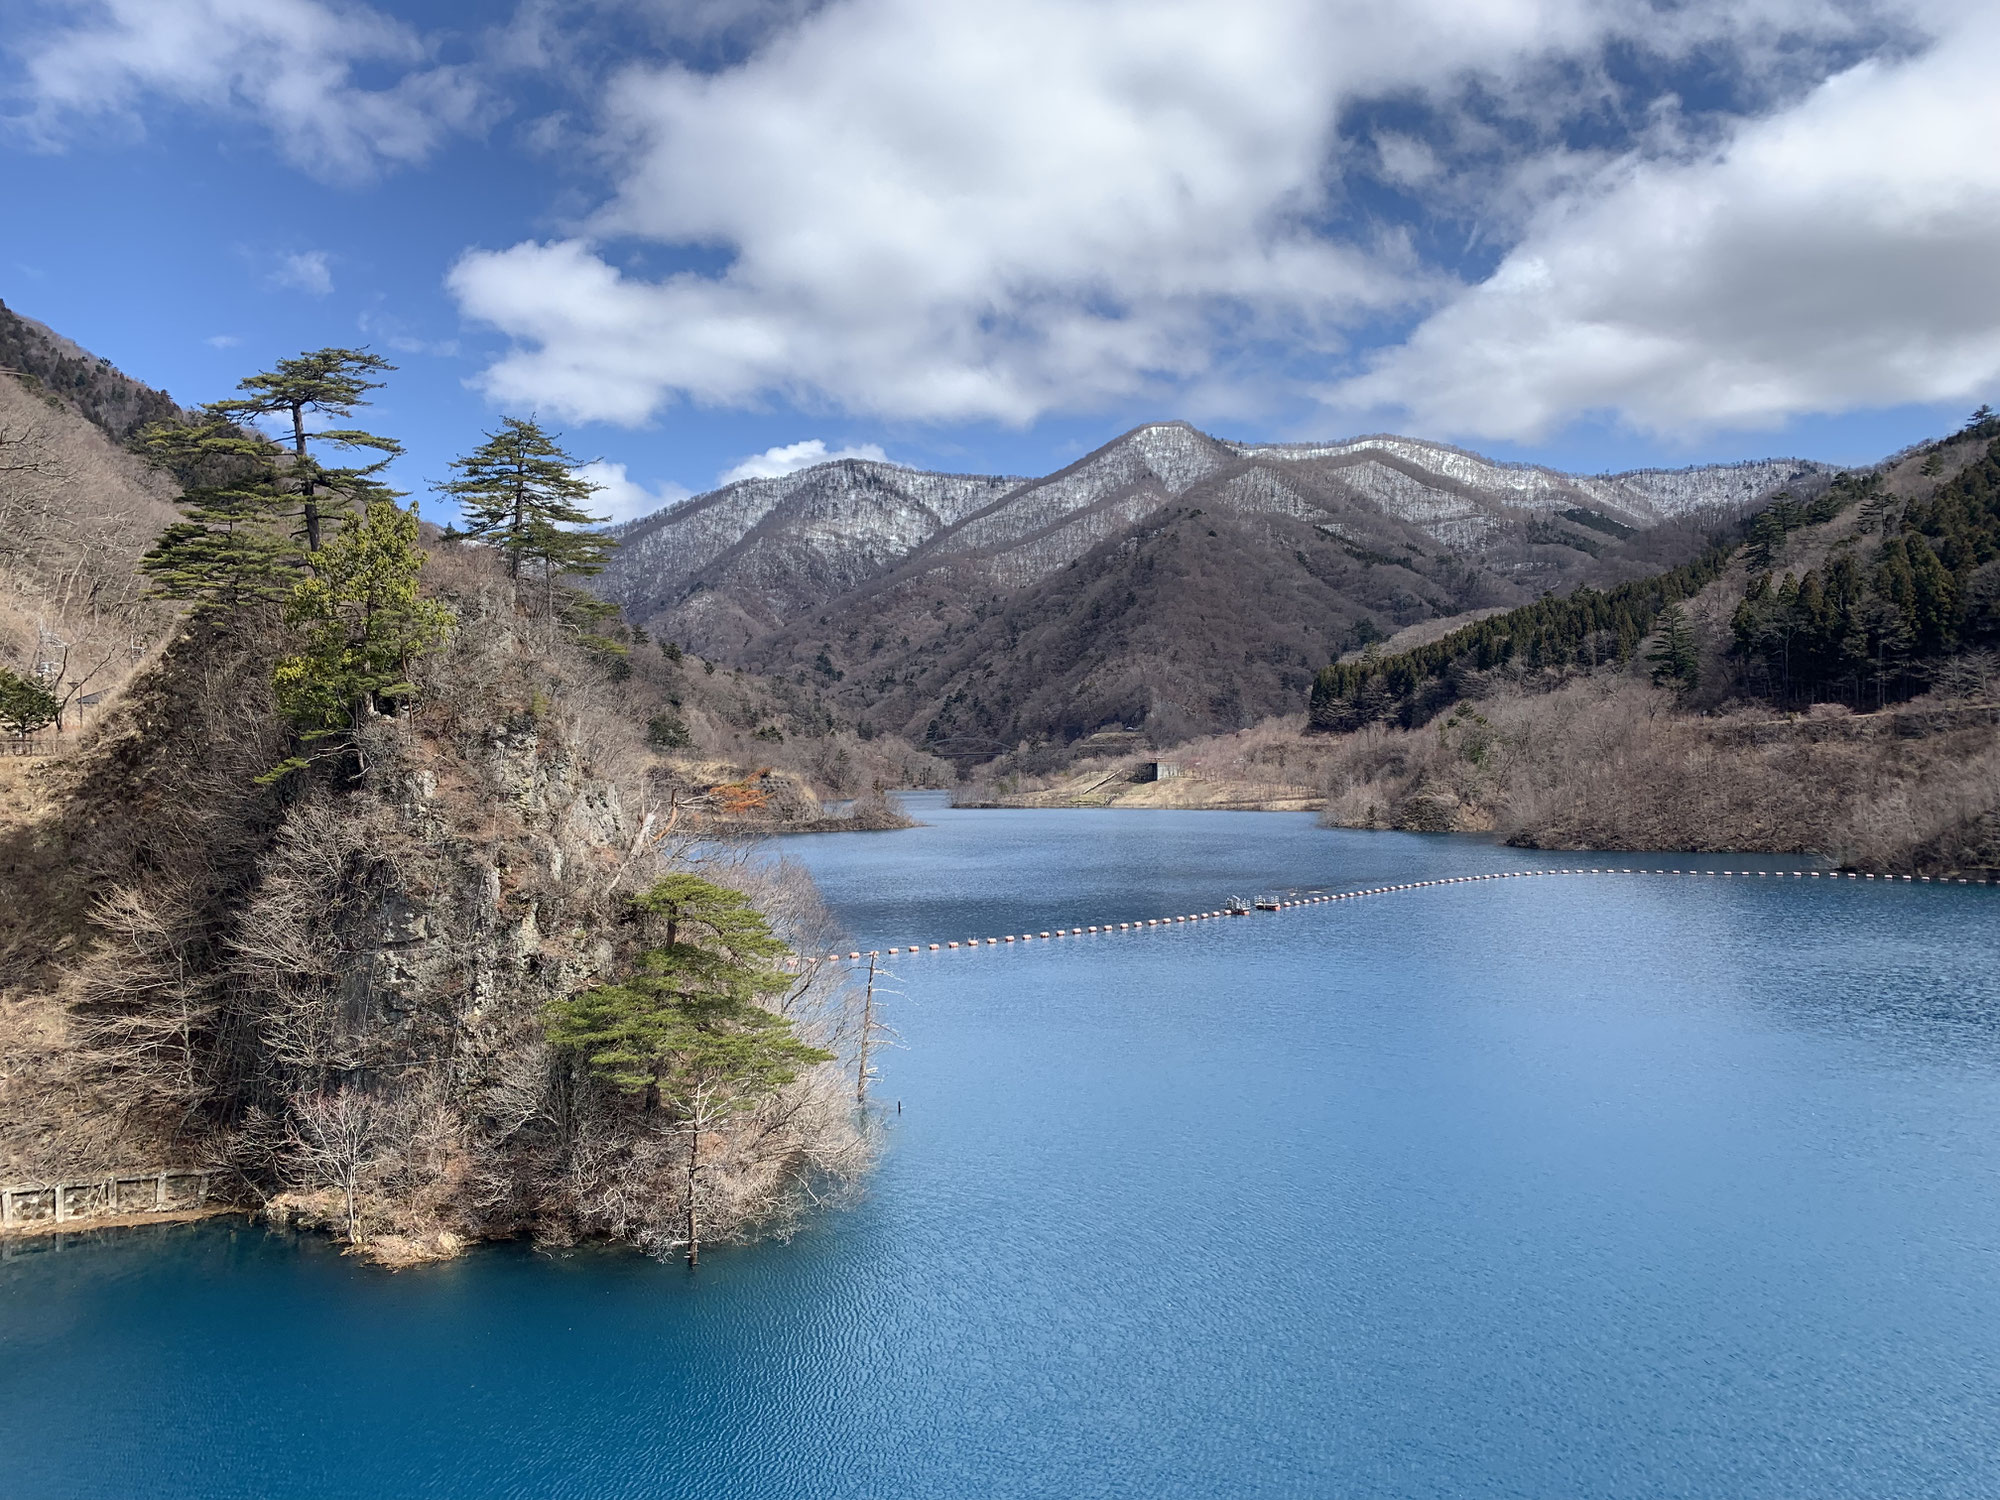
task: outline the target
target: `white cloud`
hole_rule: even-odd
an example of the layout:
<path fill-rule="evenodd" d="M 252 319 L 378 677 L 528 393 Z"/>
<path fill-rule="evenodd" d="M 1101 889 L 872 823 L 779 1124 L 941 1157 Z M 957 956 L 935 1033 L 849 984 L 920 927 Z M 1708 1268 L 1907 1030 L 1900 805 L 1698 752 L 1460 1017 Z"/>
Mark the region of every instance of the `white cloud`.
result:
<path fill-rule="evenodd" d="M 711 74 L 649 62 L 629 66 L 604 89 L 598 145 L 617 186 L 611 201 L 576 234 L 463 255 L 448 280 L 465 314 L 509 333 L 517 344 L 481 377 L 490 397 L 587 418 L 638 424 L 677 400 L 745 406 L 772 399 L 890 418 L 1026 422 L 1046 412 L 1156 399 L 1245 409 L 1305 392 L 1352 357 L 1351 335 L 1435 306 L 1463 289 L 1445 271 L 1422 264 L 1405 234 L 1350 213 L 1346 173 L 1375 173 L 1508 243 L 1552 200 L 1571 203 L 1604 154 L 1562 146 L 1561 123 L 1620 113 L 1620 87 L 1600 61 L 1609 44 L 1742 78 L 1741 97 L 1780 100 L 1809 88 L 1828 46 L 1900 31 L 1854 0 L 1401 0 L 1014 0 L 834 0 L 818 9 L 749 5 L 773 24 L 742 63 Z M 1390 97 L 1434 104 L 1465 140 L 1485 132 L 1491 154 L 1472 182 L 1416 133 L 1342 142 L 1337 129 L 1349 105 Z M 725 267 L 651 277 L 628 269 L 628 241 L 726 255 Z M 1470 83 L 1545 143 L 1529 148 L 1465 101 Z M 1663 99 L 1644 150 L 1677 152 L 1675 100 Z M 1972 0 L 1878 0 L 1881 5 L 1969 4 Z"/>
<path fill-rule="evenodd" d="M 1608 413 L 1640 429 L 1677 433 L 1772 424 L 1797 414 L 1990 396 L 2000 378 L 2000 92 L 1991 85 L 1991 60 L 2000 44 L 2000 15 L 1985 6 L 1934 19 L 1943 35 L 1920 56 L 1866 63 L 1826 82 L 1794 105 L 1742 126 L 1721 148 L 1688 162 L 1622 160 L 1585 187 L 1544 206 L 1492 277 L 1451 300 L 1365 374 L 1327 393 L 1335 407 L 1404 416 L 1422 430 L 1491 438 L 1538 439 L 1585 412 Z"/>
<path fill-rule="evenodd" d="M 762 453 L 748 457 L 724 471 L 716 480 L 719 486 L 750 478 L 776 478 L 816 465 L 845 459 L 858 459 L 885 463 L 889 461 L 883 449 L 876 444 L 865 444 L 829 451 L 824 440 L 811 439 L 784 446 L 775 446 Z"/>
<path fill-rule="evenodd" d="M 415 30 L 371 7 L 348 0 L 79 0 L 50 7 L 58 19 L 41 27 L 17 22 L 10 50 L 21 58 L 27 112 L 13 123 L 46 146 L 58 146 L 81 117 L 115 117 L 136 125 L 142 103 L 155 98 L 212 110 L 248 113 L 270 130 L 287 156 L 310 171 L 336 179 L 362 179 L 386 165 L 421 162 L 451 133 L 478 125 L 487 101 L 468 69 L 431 64 L 428 46 Z M 380 86 L 365 85 L 355 76 L 360 69 L 389 75 Z"/>
<path fill-rule="evenodd" d="M 1344 245 L 1318 230 L 1336 200 L 1328 169 L 1339 106 L 1358 94 L 1443 80 L 1597 36 L 1599 0 L 1415 0 L 1390 8 L 1370 0 L 1016 0 L 841 0 L 780 31 L 741 66 L 706 76 L 672 66 L 633 66 L 607 92 L 605 141 L 623 160 L 618 192 L 585 235 L 466 254 L 449 277 L 464 312 L 513 334 L 521 347 L 488 369 L 484 387 L 497 400 L 634 424 L 676 399 L 745 405 L 771 394 L 889 417 L 1025 421 L 1053 408 L 1106 403 L 1210 378 L 1232 349 L 1279 343 L 1297 353 L 1340 351 L 1348 321 L 1407 305 L 1431 280 L 1393 236 Z M 727 270 L 647 279 L 618 270 L 601 245 L 618 236 L 733 251 Z"/>
<path fill-rule="evenodd" d="M 334 289 L 327 251 L 309 251 L 282 254 L 267 279 L 274 286 L 300 291 L 316 297 L 328 296 Z"/>
<path fill-rule="evenodd" d="M 440 358 L 457 358 L 461 351 L 460 341 L 453 339 L 429 341 L 405 335 L 392 335 L 385 338 L 385 343 L 395 352 L 407 355 Z"/>
<path fill-rule="evenodd" d="M 631 520 L 670 507 L 690 497 L 692 493 L 686 487 L 667 481 L 651 489 L 631 479 L 625 464 L 599 460 L 578 467 L 579 476 L 599 486 L 598 491 L 586 505 L 586 509 L 615 523 Z"/>
<path fill-rule="evenodd" d="M 238 336 L 226 334 L 211 335 L 204 341 L 207 345 L 219 350 L 237 347 L 242 343 L 242 339 Z"/>

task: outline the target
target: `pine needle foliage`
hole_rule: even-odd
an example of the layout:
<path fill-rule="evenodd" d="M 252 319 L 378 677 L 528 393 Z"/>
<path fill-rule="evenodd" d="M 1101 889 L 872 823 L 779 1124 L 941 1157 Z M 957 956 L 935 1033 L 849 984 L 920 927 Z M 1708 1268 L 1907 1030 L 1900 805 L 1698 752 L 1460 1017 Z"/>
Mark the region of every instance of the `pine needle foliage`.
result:
<path fill-rule="evenodd" d="M 1679 603 L 1672 603 L 1660 613 L 1658 634 L 1647 656 L 1653 682 L 1670 687 L 1683 696 L 1693 692 L 1699 682 L 1699 647 L 1695 632 L 1684 607 Z"/>
<path fill-rule="evenodd" d="M 276 369 L 244 378 L 238 388 L 250 394 L 208 404 L 192 420 L 153 424 L 141 432 L 137 445 L 143 456 L 179 481 L 184 518 L 165 530 L 141 562 L 155 596 L 189 602 L 201 613 L 230 612 L 249 605 L 281 603 L 289 597 L 305 557 L 322 549 L 327 519 L 348 508 L 394 497 L 376 476 L 402 449 L 394 440 L 354 428 L 306 429 L 307 415 L 347 420 L 378 383 L 365 376 L 394 368 L 367 351 L 327 348 L 280 361 Z M 357 465 L 329 465 L 314 450 L 321 446 L 380 453 L 379 460 Z M 290 451 L 256 429 L 256 418 L 286 417 L 292 429 Z"/>
<path fill-rule="evenodd" d="M 152 596 L 187 602 L 203 613 L 230 612 L 249 605 L 283 602 L 297 578 L 302 552 L 286 529 L 284 514 L 289 499 L 279 466 L 280 452 L 271 442 L 208 408 L 195 421 L 154 424 L 141 431 L 138 443 L 141 454 L 180 483 L 184 519 L 167 527 L 139 563 L 150 579 Z"/>
<path fill-rule="evenodd" d="M 285 604 L 284 619 L 301 637 L 302 649 L 280 660 L 273 677 L 276 700 L 303 750 L 260 779 L 270 781 L 306 765 L 322 750 L 350 746 L 356 720 L 369 711 L 390 711 L 415 690 L 407 677 L 412 659 L 441 642 L 455 620 L 447 606 L 419 597 L 418 578 L 425 557 L 417 542 L 417 517 L 389 500 L 378 500 L 344 519 L 340 532 L 313 558 L 312 574 L 293 588 Z"/>
<path fill-rule="evenodd" d="M 0 727 L 23 741 L 55 723 L 61 713 L 61 703 L 56 694 L 44 683 L 34 678 L 17 674 L 5 668 L 0 668 Z"/>
<path fill-rule="evenodd" d="M 244 378 L 237 387 L 247 395 L 217 402 L 204 409 L 214 419 L 242 424 L 260 417 L 283 417 L 290 425 L 292 446 L 284 483 L 300 516 L 302 537 L 308 552 L 318 552 L 325 543 L 326 521 L 349 506 L 389 497 L 375 476 L 404 450 L 397 441 L 358 428 L 334 426 L 308 430 L 307 415 L 350 421 L 356 407 L 367 404 L 366 393 L 383 385 L 366 377 L 396 368 L 367 350 L 329 347 L 279 361 L 276 369 Z M 344 465 L 326 463 L 317 454 L 320 448 L 378 453 L 374 462 Z"/>
<path fill-rule="evenodd" d="M 727 1110 L 746 1110 L 796 1078 L 801 1070 L 834 1057 L 796 1037 L 791 1021 L 762 1005 L 761 998 L 785 992 L 791 982 L 770 965 L 786 949 L 743 893 L 690 874 L 673 874 L 630 899 L 628 914 L 659 942 L 641 951 L 626 977 L 549 1005 L 544 1021 L 551 1044 L 578 1054 L 588 1070 L 622 1093 L 640 1096 L 648 1109 L 663 1105 L 678 1114 L 691 1113 L 698 1095 L 704 1112 L 713 1113 L 721 1096 Z"/>
<path fill-rule="evenodd" d="M 500 428 L 471 453 L 451 463 L 458 477 L 433 486 L 459 503 L 466 524 L 448 535 L 496 545 L 506 558 L 509 576 L 519 580 L 524 564 L 538 565 L 546 579 L 565 574 L 589 575 L 600 572 L 615 541 L 601 533 L 576 528 L 599 526 L 603 520 L 583 508 L 600 487 L 577 472 L 580 461 L 532 419 L 503 417 Z"/>

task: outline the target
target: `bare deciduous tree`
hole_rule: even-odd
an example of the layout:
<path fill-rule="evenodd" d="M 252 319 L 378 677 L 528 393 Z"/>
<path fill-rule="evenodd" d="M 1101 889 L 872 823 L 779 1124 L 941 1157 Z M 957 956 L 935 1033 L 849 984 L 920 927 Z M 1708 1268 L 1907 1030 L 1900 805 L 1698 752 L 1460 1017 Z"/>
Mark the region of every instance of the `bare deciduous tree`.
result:
<path fill-rule="evenodd" d="M 380 1123 L 377 1102 L 359 1090 L 344 1084 L 330 1091 L 300 1096 L 293 1101 L 287 1154 L 288 1164 L 309 1186 L 335 1188 L 343 1194 L 349 1243 L 358 1245 L 363 1241 L 357 1202 L 364 1177 L 374 1163 Z"/>

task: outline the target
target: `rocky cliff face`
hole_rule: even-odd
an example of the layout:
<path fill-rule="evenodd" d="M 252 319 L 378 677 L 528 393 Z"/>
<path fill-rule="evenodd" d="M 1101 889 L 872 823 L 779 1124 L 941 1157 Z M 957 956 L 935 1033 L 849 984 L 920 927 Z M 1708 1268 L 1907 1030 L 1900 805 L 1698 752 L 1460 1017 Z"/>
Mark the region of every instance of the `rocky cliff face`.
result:
<path fill-rule="evenodd" d="M 593 1234 L 669 1250 L 687 1207 L 687 1137 L 679 1122 L 610 1091 L 544 1041 L 543 1010 L 629 961 L 625 898 L 668 869 L 692 867 L 753 894 L 785 937 L 825 952 L 830 934 L 808 884 L 678 831 L 649 784 L 650 760 L 598 672 L 560 624 L 524 611 L 479 557 L 443 581 L 460 621 L 448 650 L 422 660 L 416 709 L 368 725 L 361 768 L 260 789 L 254 777 L 280 754 L 267 698 L 272 642 L 247 621 L 195 626 L 134 687 L 91 751 L 61 767 L 51 816 L 0 830 L 19 898 L 0 919 L 0 1050 L 9 1058 L 0 1123 L 0 1176 L 25 1178 L 158 1161 L 211 1163 L 231 1170 L 250 1204 L 345 1231 L 351 1190 L 357 1240 L 390 1261 L 449 1254 L 471 1240 L 528 1233 L 553 1243 Z M 866 1152 L 846 1085 L 827 1067 L 809 1072 L 756 1113 L 705 1137 L 699 1208 L 710 1239 L 749 1234 L 796 1209 L 799 1185 L 851 1175 Z M 829 980 L 805 974 L 783 1001 L 805 1035 L 841 1046 L 841 995 Z"/>

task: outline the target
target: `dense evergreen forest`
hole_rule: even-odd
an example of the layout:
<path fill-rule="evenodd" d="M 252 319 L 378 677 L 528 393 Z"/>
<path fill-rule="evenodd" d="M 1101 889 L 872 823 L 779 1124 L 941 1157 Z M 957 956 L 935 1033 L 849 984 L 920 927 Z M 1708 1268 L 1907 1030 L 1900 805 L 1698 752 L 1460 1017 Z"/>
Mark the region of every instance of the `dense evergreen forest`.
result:
<path fill-rule="evenodd" d="M 1986 451 L 1924 497 L 1904 502 L 1872 486 L 1859 514 L 1856 536 L 1841 539 L 1824 565 L 1775 577 L 1769 549 L 1750 559 L 1755 575 L 1732 620 L 1735 653 L 1744 663 L 1746 689 L 1782 706 L 1833 700 L 1856 708 L 1879 707 L 1926 690 L 1964 649 L 2000 644 L 2000 425 L 1984 407 L 1961 435 L 1987 440 Z"/>
<path fill-rule="evenodd" d="M 1466 674 L 1514 665 L 1536 670 L 1628 661 L 1666 607 L 1690 596 L 1720 575 L 1734 548 L 1718 541 L 1693 561 L 1663 573 L 1601 591 L 1584 587 L 1565 597 L 1546 595 L 1532 604 L 1480 621 L 1424 646 L 1391 655 L 1371 655 L 1326 666 L 1317 674 L 1310 697 L 1309 724 L 1317 730 L 1348 730 L 1385 719 L 1407 727 L 1425 721 L 1463 696 Z"/>
<path fill-rule="evenodd" d="M 1675 643 L 1687 630 L 1679 605 L 1712 584 L 1739 555 L 1751 578 L 1731 624 L 1737 693 L 1785 708 L 1829 701 L 1874 708 L 1921 693 L 1949 671 L 1956 653 L 2000 641 L 2000 418 L 1983 406 L 1957 435 L 1930 445 L 1921 473 L 1941 477 L 1946 444 L 1984 441 L 1986 449 L 1923 496 L 1903 499 L 1886 488 L 1879 470 L 1844 473 L 1809 500 L 1785 494 L 1688 564 L 1604 591 L 1585 588 L 1496 615 L 1413 650 L 1335 663 L 1319 670 L 1310 697 L 1311 728 L 1344 732 L 1374 722 L 1421 725 L 1466 695 L 1475 674 L 1497 671 L 1565 673 L 1629 661 L 1656 631 L 1655 674 L 1692 687 L 1693 662 Z M 1856 522 L 1817 566 L 1778 574 L 1787 539 L 1852 511 Z"/>

